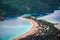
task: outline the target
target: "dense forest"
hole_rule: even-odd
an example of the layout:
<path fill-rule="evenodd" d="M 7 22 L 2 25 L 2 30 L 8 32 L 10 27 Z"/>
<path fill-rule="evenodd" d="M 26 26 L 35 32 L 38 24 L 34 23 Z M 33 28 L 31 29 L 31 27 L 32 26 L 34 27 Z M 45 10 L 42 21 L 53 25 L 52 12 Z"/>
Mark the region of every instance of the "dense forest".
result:
<path fill-rule="evenodd" d="M 31 16 L 36 16 L 34 17 L 41 16 L 47 15 L 51 13 L 55 11 L 53 10 L 59 10 L 60 8 L 60 0 L 0 0 L 0 21 L 2 19 L 3 20 L 9 17 L 12 17 L 21 16 L 25 14 L 31 14 Z M 47 14 L 47 13 L 48 13 L 48 14 Z"/>

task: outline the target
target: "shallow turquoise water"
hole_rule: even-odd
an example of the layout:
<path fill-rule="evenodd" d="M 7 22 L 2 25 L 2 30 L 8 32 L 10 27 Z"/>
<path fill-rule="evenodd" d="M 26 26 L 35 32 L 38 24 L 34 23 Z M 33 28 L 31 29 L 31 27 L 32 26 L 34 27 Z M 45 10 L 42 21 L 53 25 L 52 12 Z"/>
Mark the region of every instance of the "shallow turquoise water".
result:
<path fill-rule="evenodd" d="M 4 22 L 0 22 L 0 40 L 12 40 L 10 39 L 21 35 L 26 32 L 30 29 L 32 25 L 31 26 L 31 22 L 27 21 L 26 20 L 21 18 L 16 18 L 18 19 L 13 19 L 5 20 Z"/>

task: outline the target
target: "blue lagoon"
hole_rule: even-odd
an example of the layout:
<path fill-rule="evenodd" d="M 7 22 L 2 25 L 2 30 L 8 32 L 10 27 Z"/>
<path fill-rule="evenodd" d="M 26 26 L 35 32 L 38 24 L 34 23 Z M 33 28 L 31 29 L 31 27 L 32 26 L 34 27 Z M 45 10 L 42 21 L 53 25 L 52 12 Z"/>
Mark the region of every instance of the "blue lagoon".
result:
<path fill-rule="evenodd" d="M 15 19 L 8 19 L 10 20 L 6 19 L 4 22 L 0 22 L 0 40 L 11 40 L 11 39 L 21 35 L 25 33 L 26 32 L 31 29 L 32 25 L 30 21 L 28 21 L 23 18 L 17 18 Z"/>

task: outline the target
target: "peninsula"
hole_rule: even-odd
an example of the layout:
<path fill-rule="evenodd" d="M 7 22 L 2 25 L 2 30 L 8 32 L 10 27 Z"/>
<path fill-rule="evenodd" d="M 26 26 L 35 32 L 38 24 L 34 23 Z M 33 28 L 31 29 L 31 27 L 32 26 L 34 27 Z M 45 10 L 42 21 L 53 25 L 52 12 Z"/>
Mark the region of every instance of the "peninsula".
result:
<path fill-rule="evenodd" d="M 13 40 L 46 40 L 50 39 L 48 40 L 54 40 L 52 39 L 56 40 L 59 39 L 57 37 L 60 37 L 60 35 L 59 30 L 53 26 L 55 25 L 51 23 L 44 20 L 38 20 L 34 17 L 22 17 L 29 21 L 33 23 L 31 24 L 33 25 L 31 29 L 27 32 L 22 35 L 12 39 Z M 47 38 L 47 37 L 48 37 L 49 38 Z M 58 36 L 58 35 L 59 35 L 59 36 Z"/>

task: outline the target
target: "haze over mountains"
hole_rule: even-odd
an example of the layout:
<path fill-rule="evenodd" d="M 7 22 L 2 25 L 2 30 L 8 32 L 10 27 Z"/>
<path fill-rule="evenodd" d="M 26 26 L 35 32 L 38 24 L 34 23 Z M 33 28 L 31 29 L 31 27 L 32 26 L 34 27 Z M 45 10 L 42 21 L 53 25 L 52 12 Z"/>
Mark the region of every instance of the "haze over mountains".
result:
<path fill-rule="evenodd" d="M 60 8 L 60 0 L 0 0 L 0 16 L 6 18 L 8 17 L 21 16 L 25 14 L 31 14 L 31 16 L 33 16 L 37 17 L 38 16 L 42 16 L 50 14 L 51 13 L 55 11 L 53 10 L 59 10 Z M 48 13 L 48 14 L 47 14 L 47 13 Z"/>

